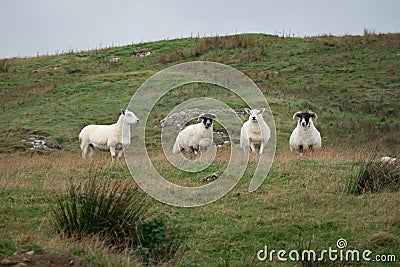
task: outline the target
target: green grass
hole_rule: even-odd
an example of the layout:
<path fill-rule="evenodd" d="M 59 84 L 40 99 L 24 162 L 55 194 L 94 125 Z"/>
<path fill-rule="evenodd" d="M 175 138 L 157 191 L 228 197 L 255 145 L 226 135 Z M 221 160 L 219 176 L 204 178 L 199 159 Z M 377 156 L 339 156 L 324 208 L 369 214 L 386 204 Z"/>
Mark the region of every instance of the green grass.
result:
<path fill-rule="evenodd" d="M 400 34 L 368 34 L 364 36 L 289 38 L 258 34 L 244 34 L 225 37 L 178 39 L 53 56 L 3 59 L 0 63 L 0 137 L 3 141 L 0 150 L 0 259 L 29 245 L 51 252 L 67 251 L 95 266 L 138 266 L 137 252 L 117 253 L 107 250 L 102 242 L 91 239 L 75 242 L 61 239 L 46 218 L 59 194 L 67 191 L 69 178 L 84 181 L 90 172 L 101 171 L 103 179 L 117 182 L 132 179 L 125 164 L 111 165 L 108 153 L 97 153 L 94 162 L 81 160 L 77 135 L 83 126 L 90 123 L 112 123 L 117 120 L 119 110 L 127 106 L 131 97 L 143 82 L 157 72 L 178 63 L 199 60 L 214 61 L 230 65 L 248 75 L 259 87 L 266 97 L 273 112 L 277 130 L 277 154 L 267 179 L 255 193 L 247 192 L 257 158 L 252 157 L 245 175 L 231 192 L 217 202 L 198 208 L 177 208 L 155 202 L 150 209 L 155 214 L 167 214 L 173 229 L 180 233 L 188 233 L 182 243 L 178 266 L 266 266 L 256 260 L 256 253 L 266 245 L 272 249 L 300 249 L 311 248 L 319 251 L 334 246 L 339 238 L 346 238 L 350 248 L 369 249 L 378 254 L 398 254 L 400 234 L 399 192 L 385 191 L 359 195 L 350 194 L 347 188 L 352 178 L 358 174 L 363 161 L 370 159 L 370 155 L 395 156 L 400 154 L 400 77 L 399 52 Z M 202 185 L 204 176 L 225 169 L 226 155 L 221 157 L 204 172 L 191 174 L 176 170 L 159 156 L 159 123 L 178 103 L 195 96 L 206 96 L 221 99 L 237 111 L 241 111 L 245 107 L 242 101 L 222 88 L 210 85 L 189 84 L 175 89 L 159 101 L 150 116 L 146 133 L 146 145 L 150 150 L 157 169 L 171 181 L 184 185 Z M 318 113 L 319 118 L 315 123 L 321 133 L 324 149 L 310 156 L 301 157 L 288 151 L 288 140 L 295 123 L 291 117 L 296 111 L 310 109 Z M 31 132 L 39 132 L 54 139 L 64 147 L 63 151 L 35 153 L 28 150 L 21 141 Z M 151 50 L 151 55 L 141 58 L 131 56 L 134 52 L 142 49 Z M 107 61 L 110 56 L 120 56 L 120 61 L 114 64 Z M 292 266 L 293 262 L 282 263 L 274 262 L 269 265 Z M 324 262 L 325 266 L 341 266 L 344 264 Z"/>
<path fill-rule="evenodd" d="M 195 38 L 151 43 L 125 47 L 56 56 L 22 59 L 7 59 L 8 71 L 0 73 L 1 95 L 3 111 L 2 117 L 3 125 L 2 137 L 16 134 L 22 129 L 46 131 L 60 139 L 74 143 L 76 134 L 84 124 L 94 121 L 101 123 L 111 122 L 116 119 L 116 113 L 122 107 L 126 106 L 135 90 L 148 78 L 157 71 L 180 62 L 195 60 L 209 60 L 229 64 L 247 74 L 265 91 L 272 108 L 277 115 L 277 120 L 290 124 L 290 115 L 300 109 L 312 109 L 321 115 L 321 127 L 334 127 L 341 126 L 338 133 L 331 134 L 331 128 L 323 129 L 328 144 L 337 144 L 335 138 L 342 138 L 345 145 L 355 145 L 360 142 L 374 140 L 381 129 L 389 130 L 388 135 L 396 141 L 400 139 L 398 132 L 398 111 L 395 107 L 400 100 L 397 91 L 400 85 L 398 59 L 398 34 L 358 36 L 348 36 L 342 37 L 286 38 L 264 35 L 245 35 L 199 39 Z M 167 61 L 164 65 L 160 61 L 160 57 L 182 50 L 185 57 Z M 152 55 L 142 58 L 136 58 L 129 56 L 135 51 L 144 48 L 151 49 Z M 107 62 L 107 58 L 112 55 L 121 56 L 120 64 L 114 65 Z M 365 131 L 366 137 L 347 136 L 349 132 Z M 285 128 L 278 132 L 278 137 L 291 130 L 288 124 Z M 341 125 L 352 119 L 356 120 L 358 124 Z M 248 57 L 253 53 L 260 53 L 260 58 Z M 105 109 L 100 115 L 92 114 L 100 109 Z M 18 112 L 20 119 L 14 120 L 14 112 Z M 277 71 L 277 76 L 269 76 L 270 71 Z M 68 129 L 63 125 L 60 121 L 68 121 Z M 285 118 L 280 118 L 278 114 L 285 114 Z M 194 48 L 200 52 L 194 53 Z"/>

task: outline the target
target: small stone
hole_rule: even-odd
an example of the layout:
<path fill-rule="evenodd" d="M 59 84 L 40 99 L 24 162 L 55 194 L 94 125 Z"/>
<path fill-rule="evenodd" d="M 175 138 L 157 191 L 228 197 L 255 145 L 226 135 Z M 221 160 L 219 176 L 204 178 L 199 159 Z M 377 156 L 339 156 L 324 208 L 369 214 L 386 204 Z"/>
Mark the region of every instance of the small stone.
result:
<path fill-rule="evenodd" d="M 23 256 L 22 261 L 26 262 L 30 262 L 32 260 L 30 258 L 24 257 Z"/>
<path fill-rule="evenodd" d="M 212 182 L 216 180 L 219 176 L 219 174 L 217 173 L 215 173 L 209 176 L 204 179 L 204 182 Z"/>
<path fill-rule="evenodd" d="M 30 256 L 35 254 L 34 250 L 32 250 L 25 253 L 25 254 Z"/>

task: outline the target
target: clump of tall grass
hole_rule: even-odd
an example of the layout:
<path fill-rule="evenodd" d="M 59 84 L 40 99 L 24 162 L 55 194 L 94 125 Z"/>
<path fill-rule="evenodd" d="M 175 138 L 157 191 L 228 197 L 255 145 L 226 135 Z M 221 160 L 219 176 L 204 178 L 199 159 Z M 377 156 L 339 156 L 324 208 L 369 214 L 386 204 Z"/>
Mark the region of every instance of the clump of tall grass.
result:
<path fill-rule="evenodd" d="M 400 165 L 396 163 L 383 162 L 372 159 L 362 163 L 359 169 L 356 173 L 351 179 L 348 188 L 350 193 L 358 195 L 371 193 L 384 192 L 396 192 L 400 191 Z"/>
<path fill-rule="evenodd" d="M 114 246 L 125 245 L 136 245 L 138 238 L 131 238 L 137 235 L 136 226 L 139 221 L 144 220 L 144 213 L 148 205 L 146 198 L 139 193 L 129 185 L 121 182 L 101 181 L 91 176 L 86 182 L 76 184 L 71 181 L 67 193 L 57 197 L 55 205 L 53 205 L 51 210 L 56 230 L 68 237 L 73 237 L 79 239 L 92 235 L 99 235 L 104 238 L 107 238 L 109 244 Z"/>
<path fill-rule="evenodd" d="M 182 236 L 179 232 L 173 233 L 167 226 L 166 220 L 162 215 L 150 216 L 148 212 L 151 203 L 149 197 L 140 191 L 130 183 L 123 181 L 101 180 L 92 175 L 85 182 L 79 183 L 71 182 L 66 193 L 58 196 L 51 208 L 51 213 L 56 231 L 66 237 L 81 240 L 88 237 L 95 236 L 103 240 L 111 250 L 134 252 L 135 256 L 142 258 L 145 263 L 165 262 L 169 261 L 175 257 L 182 242 Z"/>

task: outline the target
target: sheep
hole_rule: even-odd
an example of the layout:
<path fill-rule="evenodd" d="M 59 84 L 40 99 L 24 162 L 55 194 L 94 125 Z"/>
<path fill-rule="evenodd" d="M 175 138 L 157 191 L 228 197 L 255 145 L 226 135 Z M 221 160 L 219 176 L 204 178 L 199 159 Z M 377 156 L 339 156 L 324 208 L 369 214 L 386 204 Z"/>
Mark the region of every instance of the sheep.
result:
<path fill-rule="evenodd" d="M 201 114 L 198 119 L 202 119 L 202 122 L 188 126 L 179 132 L 173 147 L 173 154 L 177 154 L 184 150 L 193 152 L 196 156 L 198 152 L 205 152 L 213 143 L 213 120 L 217 116 L 213 114 Z"/>
<path fill-rule="evenodd" d="M 118 149 L 118 160 L 122 155 L 122 154 L 127 147 L 130 143 L 131 132 L 130 131 L 130 124 L 136 124 L 140 121 L 135 114 L 127 109 L 122 109 L 118 120 L 116 123 L 109 125 L 87 125 L 79 132 L 80 147 L 82 151 L 82 157 L 85 158 L 88 152 L 89 147 L 90 149 L 90 156 L 92 157 L 94 153 L 94 149 L 109 150 L 113 161 L 115 157 L 115 150 Z"/>
<path fill-rule="evenodd" d="M 271 136 L 270 129 L 264 120 L 262 114 L 265 110 L 265 108 L 261 108 L 260 110 L 254 109 L 250 110 L 249 108 L 244 108 L 245 112 L 249 114 L 249 118 L 243 125 L 241 129 L 240 140 L 240 146 L 247 154 L 250 147 L 252 154 L 256 153 L 255 144 L 259 145 L 259 155 L 263 154 L 264 148 Z"/>
<path fill-rule="evenodd" d="M 291 152 L 295 151 L 299 151 L 301 155 L 305 151 L 310 151 L 310 153 L 315 149 L 321 148 L 321 136 L 319 131 L 315 127 L 313 123 L 312 118 L 319 119 L 316 113 L 311 111 L 305 112 L 297 111 L 293 116 L 293 121 L 298 117 L 297 127 L 293 131 L 290 137 L 289 143 Z"/>
<path fill-rule="evenodd" d="M 394 164 L 398 162 L 397 158 L 393 158 L 388 156 L 383 156 L 385 157 L 381 157 L 380 160 L 383 163 L 387 163 Z"/>

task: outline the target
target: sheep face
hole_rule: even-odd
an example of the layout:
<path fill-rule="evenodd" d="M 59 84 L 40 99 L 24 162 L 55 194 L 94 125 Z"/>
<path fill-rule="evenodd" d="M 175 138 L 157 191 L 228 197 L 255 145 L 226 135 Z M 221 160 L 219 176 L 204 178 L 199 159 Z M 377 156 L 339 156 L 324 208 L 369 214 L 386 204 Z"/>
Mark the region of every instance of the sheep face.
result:
<path fill-rule="evenodd" d="M 302 154 L 304 151 L 308 151 L 312 152 L 312 151 L 321 147 L 321 137 L 319 131 L 315 127 L 313 123 L 312 118 L 317 119 L 317 114 L 311 111 L 305 112 L 298 111 L 293 116 L 294 121 L 297 117 L 298 119 L 297 127 L 293 131 L 290 137 L 289 142 L 291 151 L 298 151 Z"/>
<path fill-rule="evenodd" d="M 198 118 L 203 120 L 203 123 L 206 129 L 210 128 L 212 126 L 213 120 L 217 117 L 213 114 L 203 114 L 199 116 L 200 117 Z"/>
<path fill-rule="evenodd" d="M 304 127 L 310 127 L 311 125 L 312 119 L 310 118 L 314 118 L 317 119 L 317 117 L 316 113 L 310 111 L 308 112 L 303 112 L 299 111 L 294 114 L 293 119 L 299 118 L 298 119 L 298 125 Z"/>
<path fill-rule="evenodd" d="M 139 122 L 139 120 L 137 116 L 132 112 L 127 109 L 123 110 L 122 108 L 121 113 L 121 114 L 125 116 L 125 122 L 128 124 L 138 124 Z"/>
<path fill-rule="evenodd" d="M 258 116 L 262 116 L 261 115 L 265 110 L 265 108 L 261 108 L 260 110 L 254 109 L 251 110 L 247 108 L 245 108 L 245 112 L 249 114 L 249 120 L 253 122 L 258 122 Z"/>

